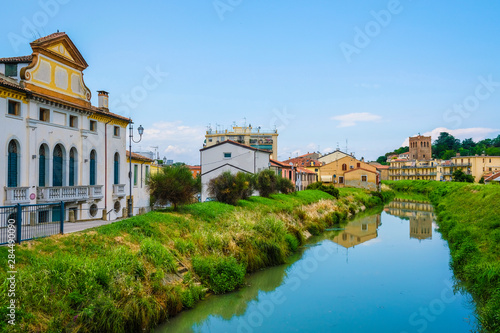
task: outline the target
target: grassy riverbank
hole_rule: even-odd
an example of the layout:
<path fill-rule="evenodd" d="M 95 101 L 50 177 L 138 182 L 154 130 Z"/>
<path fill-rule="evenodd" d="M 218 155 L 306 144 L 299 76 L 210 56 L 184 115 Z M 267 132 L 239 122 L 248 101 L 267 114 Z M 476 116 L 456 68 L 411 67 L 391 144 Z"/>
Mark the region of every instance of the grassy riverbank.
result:
<path fill-rule="evenodd" d="M 388 193 L 374 195 L 359 189 L 342 189 L 338 200 L 321 191 L 304 191 L 289 195 L 274 195 L 270 198 L 253 197 L 239 202 L 237 207 L 215 202 L 209 202 L 184 206 L 178 211 L 153 212 L 82 232 L 45 238 L 16 246 L 16 325 L 12 327 L 2 320 L 0 330 L 12 332 L 136 332 L 150 329 L 183 309 L 191 307 L 208 292 L 221 293 L 232 291 L 243 283 L 245 274 L 267 267 L 284 263 L 310 234 L 319 234 L 326 228 L 345 219 L 366 207 L 372 207 L 391 197 Z M 2 318 L 7 318 L 7 247 L 0 247 L 0 277 L 3 282 L 0 292 Z"/>
<path fill-rule="evenodd" d="M 487 185 L 456 183 L 444 183 L 432 181 L 399 181 L 395 182 L 386 182 L 396 191 L 419 193 L 428 196 L 437 210 L 439 230 L 448 242 L 451 253 L 451 265 L 457 278 L 462 282 L 461 286 L 465 287 L 473 296 L 477 304 L 477 310 L 483 329 L 488 332 L 500 332 L 500 189 L 499 185 Z"/>

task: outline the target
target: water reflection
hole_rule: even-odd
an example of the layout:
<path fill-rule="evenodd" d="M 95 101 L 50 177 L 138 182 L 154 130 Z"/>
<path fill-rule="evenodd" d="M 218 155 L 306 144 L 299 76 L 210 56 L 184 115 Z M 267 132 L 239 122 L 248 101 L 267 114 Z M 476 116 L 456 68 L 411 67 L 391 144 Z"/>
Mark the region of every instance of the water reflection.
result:
<path fill-rule="evenodd" d="M 398 198 L 389 204 L 384 209 L 388 214 L 400 217 L 409 220 L 410 234 L 410 238 L 418 239 L 419 240 L 432 239 L 432 224 L 436 217 L 434 211 L 432 204 L 428 202 L 417 201 L 405 199 L 398 199 Z"/>
<path fill-rule="evenodd" d="M 351 221 L 347 226 L 346 224 L 345 229 L 333 238 L 332 241 L 346 248 L 350 248 L 373 239 L 377 238 L 378 234 L 377 231 L 380 224 L 380 214 L 378 214 Z"/>

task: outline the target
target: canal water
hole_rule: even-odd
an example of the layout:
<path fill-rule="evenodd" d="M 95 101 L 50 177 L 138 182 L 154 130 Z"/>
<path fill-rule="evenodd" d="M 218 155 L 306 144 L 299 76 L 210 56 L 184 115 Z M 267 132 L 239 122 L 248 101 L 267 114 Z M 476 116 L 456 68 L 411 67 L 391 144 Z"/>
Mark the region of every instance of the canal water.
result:
<path fill-rule="evenodd" d="M 438 232 L 432 207 L 429 203 L 398 199 L 388 204 L 381 213 L 361 216 L 351 221 L 341 230 L 334 230 L 327 232 L 304 248 L 289 264 L 271 268 L 254 274 L 247 279 L 247 286 L 234 293 L 218 296 L 211 296 L 196 305 L 194 309 L 182 313 L 156 329 L 155 333 L 172 332 L 336 332 L 384 332 L 408 333 L 419 332 L 474 332 L 477 325 L 474 314 L 475 306 L 469 294 L 454 290 L 454 278 L 449 266 L 449 248 Z"/>

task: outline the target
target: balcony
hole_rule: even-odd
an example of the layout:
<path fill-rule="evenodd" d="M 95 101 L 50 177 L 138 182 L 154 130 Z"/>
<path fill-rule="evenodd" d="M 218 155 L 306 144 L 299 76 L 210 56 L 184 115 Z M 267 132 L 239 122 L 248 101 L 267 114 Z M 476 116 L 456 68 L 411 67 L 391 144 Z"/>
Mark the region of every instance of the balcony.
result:
<path fill-rule="evenodd" d="M 102 189 L 103 185 L 95 185 L 93 186 L 73 186 L 51 187 L 39 187 L 37 190 L 37 201 L 41 203 L 45 202 L 66 201 L 85 201 L 91 199 L 103 199 Z"/>
<path fill-rule="evenodd" d="M 6 192 L 6 196 L 5 203 L 7 205 L 22 204 L 26 204 L 30 202 L 28 194 L 28 191 L 29 187 L 4 187 Z"/>
<path fill-rule="evenodd" d="M 126 195 L 125 188 L 126 185 L 124 184 L 114 184 L 113 187 L 113 196 L 116 198 L 120 198 L 125 196 Z"/>

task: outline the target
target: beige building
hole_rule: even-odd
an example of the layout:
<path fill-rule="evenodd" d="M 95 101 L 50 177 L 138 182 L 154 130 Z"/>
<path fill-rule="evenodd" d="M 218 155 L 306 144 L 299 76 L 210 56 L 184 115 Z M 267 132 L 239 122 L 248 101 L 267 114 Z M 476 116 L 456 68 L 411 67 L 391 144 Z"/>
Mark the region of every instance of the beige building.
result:
<path fill-rule="evenodd" d="M 341 151 L 337 148 L 334 152 L 320 156 L 317 160 L 322 164 L 327 164 L 338 160 L 339 159 L 346 157 L 352 157 L 352 155 L 350 155 Z"/>
<path fill-rule="evenodd" d="M 250 125 L 247 127 L 241 127 L 233 126 L 231 130 L 214 130 L 210 128 L 206 131 L 204 146 L 204 148 L 210 147 L 219 143 L 229 140 L 249 146 L 256 149 L 270 151 L 272 159 L 277 159 L 278 145 L 278 135 L 277 130 L 268 131 L 260 128 L 254 128 Z"/>
<path fill-rule="evenodd" d="M 489 156 L 479 155 L 477 156 L 456 156 L 451 159 L 453 165 L 457 168 L 462 169 L 465 173 L 470 174 L 474 177 L 475 182 L 479 182 L 482 177 L 486 177 L 493 173 L 500 170 L 500 156 Z"/>
<path fill-rule="evenodd" d="M 376 189 L 379 181 L 379 176 L 376 167 L 362 161 L 358 160 L 352 156 L 346 154 L 346 156 L 321 166 L 320 169 L 320 180 L 325 183 L 332 183 L 339 187 L 347 186 L 364 188 L 374 190 Z"/>
<path fill-rule="evenodd" d="M 391 161 L 389 169 L 389 180 L 441 180 L 440 175 L 438 171 L 441 161 L 437 160 L 429 160 L 425 161 L 413 160 L 396 159 L 396 160 Z"/>
<path fill-rule="evenodd" d="M 354 248 L 355 246 L 371 240 L 377 238 L 378 234 L 378 227 L 380 224 L 380 214 L 374 215 L 355 220 L 346 225 L 344 230 L 337 235 L 332 239 L 333 242 L 338 244 L 345 248 Z"/>

